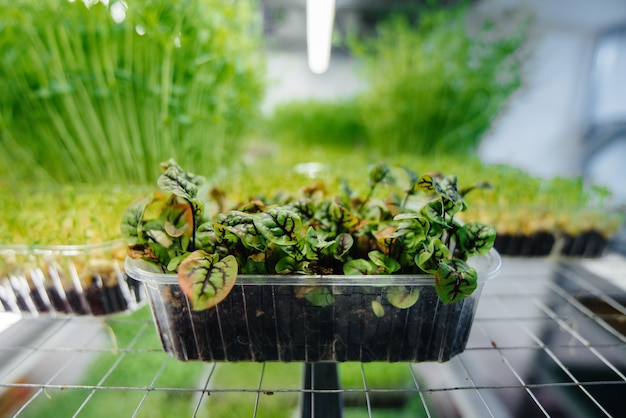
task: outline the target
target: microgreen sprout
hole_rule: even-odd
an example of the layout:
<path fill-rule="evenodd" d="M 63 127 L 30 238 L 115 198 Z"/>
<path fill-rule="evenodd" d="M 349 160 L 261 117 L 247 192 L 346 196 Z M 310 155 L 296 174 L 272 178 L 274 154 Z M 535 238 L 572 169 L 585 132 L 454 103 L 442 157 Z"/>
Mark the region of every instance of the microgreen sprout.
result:
<path fill-rule="evenodd" d="M 477 287 L 477 272 L 466 263 L 470 257 L 484 255 L 493 247 L 496 228 L 477 222 L 460 223 L 454 216 L 467 208 L 464 198 L 467 191 L 486 186 L 480 183 L 459 192 L 457 177 L 431 173 L 419 176 L 411 170 L 405 168 L 409 186 L 402 188 L 388 165 L 380 164 L 371 168 L 368 177 L 369 189 L 365 198 L 340 199 L 325 192 L 319 184 L 299 195 L 243 203 L 211 215 L 205 211 L 205 203 L 213 195 L 203 196 L 205 179 L 186 172 L 171 160 L 162 167 L 163 171 L 157 182 L 161 190 L 138 200 L 124 212 L 121 231 L 129 243 L 129 256 L 153 263 L 164 272 L 177 272 L 180 285 L 196 309 L 206 309 L 220 302 L 230 292 L 238 274 L 364 275 L 397 274 L 432 274 L 435 278 L 435 287 L 440 299 L 446 304 L 459 301 L 470 295 Z M 405 308 L 415 303 L 419 295 L 415 289 L 399 288 L 387 291 L 387 300 L 396 307 Z M 305 295 L 310 300 L 322 300 L 328 304 L 332 296 L 312 290 Z"/>

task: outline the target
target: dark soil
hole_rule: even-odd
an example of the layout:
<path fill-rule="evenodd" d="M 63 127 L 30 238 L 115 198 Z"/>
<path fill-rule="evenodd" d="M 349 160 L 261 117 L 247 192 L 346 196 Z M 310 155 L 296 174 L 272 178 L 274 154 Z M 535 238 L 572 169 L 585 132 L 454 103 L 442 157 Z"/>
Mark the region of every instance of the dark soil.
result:
<path fill-rule="evenodd" d="M 48 312 L 52 309 L 51 308 L 48 303 L 44 299 L 40 293 L 37 289 L 31 289 L 30 291 L 30 295 L 31 299 L 35 306 L 38 312 Z"/>
<path fill-rule="evenodd" d="M 383 288 L 371 287 L 337 287 L 333 288 L 334 303 L 327 306 L 315 306 L 306 299 L 297 297 L 293 286 L 265 286 L 239 285 L 234 287 L 229 296 L 217 306 L 207 310 L 195 312 L 190 309 L 185 297 L 176 286 L 167 286 L 162 296 L 153 294 L 151 299 L 164 350 L 181 360 L 224 361 L 303 361 L 307 362 L 328 361 L 391 361 L 446 361 L 464 350 L 473 319 L 475 304 L 473 297 L 452 305 L 441 305 L 433 287 L 422 288 L 419 301 L 410 309 L 398 309 L 387 303 Z M 373 300 L 379 300 L 386 314 L 379 319 L 370 307 Z M 154 306 L 154 297 L 164 297 L 164 306 Z"/>
<path fill-rule="evenodd" d="M 24 298 L 21 294 L 16 292 L 16 303 L 18 307 L 21 312 L 30 312 L 30 308 L 28 304 Z"/>
<path fill-rule="evenodd" d="M 11 305 L 8 300 L 2 297 L 0 297 L 0 303 L 3 309 L 3 311 L 10 312 L 13 310 Z"/>
<path fill-rule="evenodd" d="M 532 235 L 514 234 L 498 234 L 493 247 L 502 255 L 511 256 L 546 256 L 552 253 L 556 240 L 555 234 L 548 232 L 538 232 Z M 568 234 L 564 234 L 560 237 L 562 244 L 560 254 L 566 256 L 588 258 L 600 257 L 608 244 L 608 240 L 601 234 L 594 230 L 589 230 L 574 236 Z"/>
<path fill-rule="evenodd" d="M 97 284 L 95 280 L 84 290 L 86 300 L 93 315 L 103 315 L 115 312 L 123 311 L 128 308 L 128 302 L 119 286 L 102 286 Z"/>
<path fill-rule="evenodd" d="M 45 288 L 53 308 L 57 312 L 66 313 L 70 313 L 70 307 L 66 300 L 64 295 L 61 295 L 57 289 L 52 286 Z"/>
<path fill-rule="evenodd" d="M 64 294 L 60 294 L 55 287 L 51 286 L 45 288 L 53 310 L 59 313 L 82 315 L 104 315 L 127 310 L 130 307 L 128 298 L 118 284 L 114 284 L 107 286 L 103 286 L 101 281 L 93 277 L 90 283 L 81 293 L 74 288 L 68 288 L 63 291 Z M 143 294 L 138 287 L 131 291 L 131 296 Z M 39 312 L 46 312 L 39 305 L 33 297 L 33 300 L 38 308 Z M 132 282 L 137 283 L 133 279 Z"/>
<path fill-rule="evenodd" d="M 594 230 L 579 233 L 577 236 L 567 235 L 567 234 L 563 236 L 564 244 L 561 251 L 561 255 L 589 258 L 600 257 L 607 245 L 608 241 L 602 234 Z"/>
<path fill-rule="evenodd" d="M 66 297 L 69 304 L 72 312 L 79 315 L 86 315 L 90 312 L 87 306 L 86 300 L 84 298 L 84 294 L 79 293 L 76 289 L 72 288 L 65 290 Z"/>
<path fill-rule="evenodd" d="M 502 255 L 513 256 L 546 256 L 550 254 L 556 241 L 554 234 L 544 231 L 540 231 L 531 235 L 515 234 L 498 234 L 493 247 Z"/>

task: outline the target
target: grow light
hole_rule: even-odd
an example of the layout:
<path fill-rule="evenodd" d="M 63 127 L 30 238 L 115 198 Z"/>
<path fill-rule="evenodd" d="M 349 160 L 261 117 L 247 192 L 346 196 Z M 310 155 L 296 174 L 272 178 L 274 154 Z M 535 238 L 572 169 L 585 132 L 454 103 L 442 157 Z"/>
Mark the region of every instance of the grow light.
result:
<path fill-rule="evenodd" d="M 307 0 L 306 9 L 307 44 L 308 60 L 309 69 L 314 73 L 319 74 L 326 72 L 329 66 L 335 8 L 335 0 Z"/>

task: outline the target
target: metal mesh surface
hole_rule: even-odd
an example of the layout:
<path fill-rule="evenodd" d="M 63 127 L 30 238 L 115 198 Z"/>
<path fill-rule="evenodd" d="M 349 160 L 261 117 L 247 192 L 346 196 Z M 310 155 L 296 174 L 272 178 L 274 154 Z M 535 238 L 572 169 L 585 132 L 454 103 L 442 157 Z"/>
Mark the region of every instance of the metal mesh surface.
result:
<path fill-rule="evenodd" d="M 304 395 L 321 396 L 332 395 L 330 400 L 339 400 L 344 416 L 525 417 L 545 416 L 570 417 L 620 416 L 622 398 L 626 390 L 626 261 L 622 257 L 610 255 L 594 260 L 518 259 L 504 257 L 502 275 L 485 285 L 466 351 L 445 363 L 344 363 L 337 365 L 340 388 L 319 389 L 305 381 L 304 366 L 298 363 L 216 363 L 180 362 L 163 353 L 147 306 L 133 314 L 107 317 L 22 318 L 0 332 L 0 417 L 147 416 L 292 417 L 302 415 Z M 306 409 L 307 414 L 321 416 L 322 412 Z"/>

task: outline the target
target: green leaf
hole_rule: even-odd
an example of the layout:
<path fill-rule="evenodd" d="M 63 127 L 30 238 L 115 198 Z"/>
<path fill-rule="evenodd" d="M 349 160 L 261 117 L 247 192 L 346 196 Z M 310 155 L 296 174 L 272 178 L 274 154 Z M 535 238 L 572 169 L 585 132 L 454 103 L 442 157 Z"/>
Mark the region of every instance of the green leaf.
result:
<path fill-rule="evenodd" d="M 337 236 L 335 240 L 335 244 L 333 247 L 333 255 L 337 260 L 342 260 L 352 247 L 354 243 L 354 240 L 351 234 L 346 233 L 342 233 Z"/>
<path fill-rule="evenodd" d="M 441 199 L 442 206 L 444 210 L 448 217 L 450 217 L 457 213 L 461 211 L 465 211 L 467 207 L 463 199 L 457 200 L 452 200 L 445 196 L 442 196 Z"/>
<path fill-rule="evenodd" d="M 372 262 L 382 270 L 385 274 L 391 274 L 396 271 L 400 269 L 400 265 L 398 261 L 385 255 L 381 252 L 376 250 L 368 253 L 368 256 Z"/>
<path fill-rule="evenodd" d="M 472 294 L 477 287 L 477 274 L 475 270 L 463 261 L 458 259 L 447 260 L 442 260 L 435 275 L 436 291 L 439 297 L 444 304 L 448 304 L 460 301 Z"/>
<path fill-rule="evenodd" d="M 130 247 L 133 251 L 137 251 L 139 246 L 141 247 L 140 251 L 142 254 L 132 258 L 141 258 L 158 264 L 161 268 L 168 265 L 171 257 L 169 251 L 165 248 L 159 244 L 155 242 L 150 242 L 147 244 L 138 244 L 135 246 Z M 131 254 L 129 251 L 129 255 Z"/>
<path fill-rule="evenodd" d="M 290 210 L 282 208 L 272 208 L 264 212 L 254 215 L 254 224 L 258 230 L 269 241 L 282 246 L 294 245 L 298 243 L 302 229 L 302 222 L 299 216 L 294 212 Z"/>
<path fill-rule="evenodd" d="M 380 318 L 384 317 L 385 313 L 383 305 L 381 304 L 379 300 L 372 300 L 371 303 L 371 307 L 373 312 L 376 317 Z"/>
<path fill-rule="evenodd" d="M 323 307 L 332 305 L 334 301 L 333 295 L 327 287 L 316 287 L 306 292 L 305 297 L 313 306 Z"/>
<path fill-rule="evenodd" d="M 337 224 L 344 228 L 349 230 L 355 228 L 359 224 L 360 220 L 357 216 L 344 207 L 340 205 L 335 202 L 332 202 L 329 207 L 329 214 L 332 220 Z"/>
<path fill-rule="evenodd" d="M 390 304 L 400 309 L 406 309 L 414 305 L 417 301 L 419 297 L 419 291 L 417 287 L 395 286 L 391 286 L 386 289 L 386 297 Z"/>
<path fill-rule="evenodd" d="M 436 238 L 431 240 L 422 242 L 423 248 L 415 257 L 415 264 L 426 272 L 435 272 L 438 268 L 441 261 L 450 257 L 450 250 L 440 239 Z"/>
<path fill-rule="evenodd" d="M 445 216 L 445 210 L 441 201 L 437 200 L 428 203 L 422 207 L 421 213 L 432 223 L 435 223 L 443 225 L 448 225 Z"/>
<path fill-rule="evenodd" d="M 162 162 L 160 165 L 163 171 L 167 171 L 171 166 L 175 170 L 180 173 L 185 180 L 197 186 L 198 186 L 204 181 L 204 177 L 188 172 L 186 172 L 174 159 L 170 159 L 166 162 Z"/>
<path fill-rule="evenodd" d="M 217 235 L 213 226 L 213 222 L 209 221 L 202 224 L 197 228 L 196 233 L 196 248 L 201 248 L 205 250 L 210 250 L 209 252 L 213 251 L 218 241 Z"/>
<path fill-rule="evenodd" d="M 334 241 L 327 240 L 328 234 L 321 231 L 317 231 L 314 227 L 308 227 L 305 237 L 307 242 L 312 248 L 312 249 L 319 250 L 330 247 L 334 244 Z"/>
<path fill-rule="evenodd" d="M 132 244 L 136 244 L 140 241 L 142 220 L 146 208 L 153 200 L 153 194 L 148 194 L 150 195 L 143 196 L 137 199 L 128 206 L 123 212 L 121 222 L 121 236 Z"/>
<path fill-rule="evenodd" d="M 219 256 L 216 254 L 210 254 L 202 250 L 196 250 L 187 257 L 184 261 L 180 263 L 178 271 L 178 281 L 181 289 L 188 298 L 194 310 L 198 311 L 207 309 L 220 303 L 229 293 L 233 287 L 237 277 L 238 265 L 234 256 L 230 255 L 218 261 Z"/>
<path fill-rule="evenodd" d="M 223 245 L 227 247 L 233 247 L 237 245 L 240 241 L 239 236 L 230 230 L 225 226 L 219 223 L 215 222 L 212 226 L 214 232 L 217 240 L 217 244 Z"/>
<path fill-rule="evenodd" d="M 449 176 L 441 176 L 438 180 L 441 189 L 440 194 L 444 195 L 450 200 L 455 202 L 462 199 L 462 197 L 458 191 L 458 181 L 457 176 L 451 175 Z"/>
<path fill-rule="evenodd" d="M 354 259 L 347 262 L 343 265 L 343 271 L 345 275 L 369 275 L 374 273 L 377 267 L 370 261 L 363 259 Z"/>
<path fill-rule="evenodd" d="M 416 220 L 423 219 L 423 216 L 418 213 L 410 212 L 404 212 L 406 213 L 402 213 L 395 215 L 393 219 L 397 221 L 407 220 L 411 220 L 415 219 Z"/>
<path fill-rule="evenodd" d="M 466 224 L 457 231 L 457 244 L 463 253 L 464 254 L 469 257 L 477 255 L 483 255 L 487 254 L 494 244 L 496 236 L 496 230 L 492 225 L 488 225 L 477 222 L 473 222 Z"/>
<path fill-rule="evenodd" d="M 298 271 L 298 261 L 294 258 L 290 256 L 285 256 L 278 261 L 275 266 L 275 270 L 277 274 L 287 274 L 294 273 Z"/>
<path fill-rule="evenodd" d="M 433 176 L 429 174 L 423 174 L 419 179 L 416 184 L 417 189 L 422 191 L 435 193 L 439 195 L 442 191 L 441 187 Z"/>
<path fill-rule="evenodd" d="M 157 181 L 157 183 L 161 190 L 177 195 L 189 201 L 195 200 L 198 190 L 198 185 L 190 181 L 183 170 L 178 165 L 171 165 L 161 174 Z"/>
<path fill-rule="evenodd" d="M 417 188 L 423 191 L 436 194 L 443 203 L 443 207 L 447 210 L 452 210 L 457 207 L 464 208 L 464 203 L 461 195 L 458 191 L 456 176 L 445 176 L 438 174 L 433 175 L 425 174 L 417 181 Z"/>
<path fill-rule="evenodd" d="M 193 233 L 192 228 L 194 224 L 194 213 L 191 206 L 187 203 L 183 203 L 173 195 L 164 207 L 158 220 L 162 222 L 163 231 L 167 233 L 170 238 L 174 239 L 178 242 L 181 249 L 186 250 L 189 246 L 190 241 Z"/>
<path fill-rule="evenodd" d="M 434 239 L 436 238 L 441 239 L 443 236 L 444 230 L 448 230 L 449 229 L 449 225 L 445 224 L 433 223 L 429 223 L 428 229 L 427 232 L 427 238 L 430 239 Z"/>
<path fill-rule="evenodd" d="M 230 211 L 216 217 L 216 221 L 223 225 L 225 229 L 234 234 L 245 247 L 249 249 L 254 249 L 262 251 L 266 248 L 265 241 L 259 233 L 256 227 L 255 227 L 253 215 L 244 212 L 236 211 Z"/>
<path fill-rule="evenodd" d="M 315 211 L 315 206 L 310 199 L 300 199 L 290 204 L 294 211 L 300 215 L 304 219 L 310 219 L 314 217 Z"/>
<path fill-rule="evenodd" d="M 189 253 L 185 253 L 178 256 L 174 257 L 170 259 L 168 264 L 167 265 L 167 270 L 170 271 L 177 271 L 178 268 L 181 262 L 182 262 L 191 254 Z"/>
<path fill-rule="evenodd" d="M 240 265 L 243 264 L 243 267 L 239 269 L 242 274 L 271 274 L 265 262 L 266 260 L 264 253 L 258 253 L 247 257 Z M 274 272 L 274 270 L 271 271 Z"/>
<path fill-rule="evenodd" d="M 170 248 L 174 242 L 171 238 L 164 230 L 158 229 L 150 229 L 146 231 L 146 236 L 150 238 L 153 242 L 166 249 Z"/>
<path fill-rule="evenodd" d="M 386 164 L 382 163 L 376 165 L 372 167 L 369 173 L 369 179 L 370 185 L 375 185 L 384 182 L 384 181 L 393 182 L 393 177 L 391 176 L 391 172 L 389 168 Z"/>
<path fill-rule="evenodd" d="M 397 228 L 391 238 L 401 239 L 403 247 L 411 251 L 416 250 L 426 238 L 430 227 L 430 225 L 427 219 L 419 214 L 410 214 L 410 217 L 396 216 L 393 220 L 398 221 Z"/>

